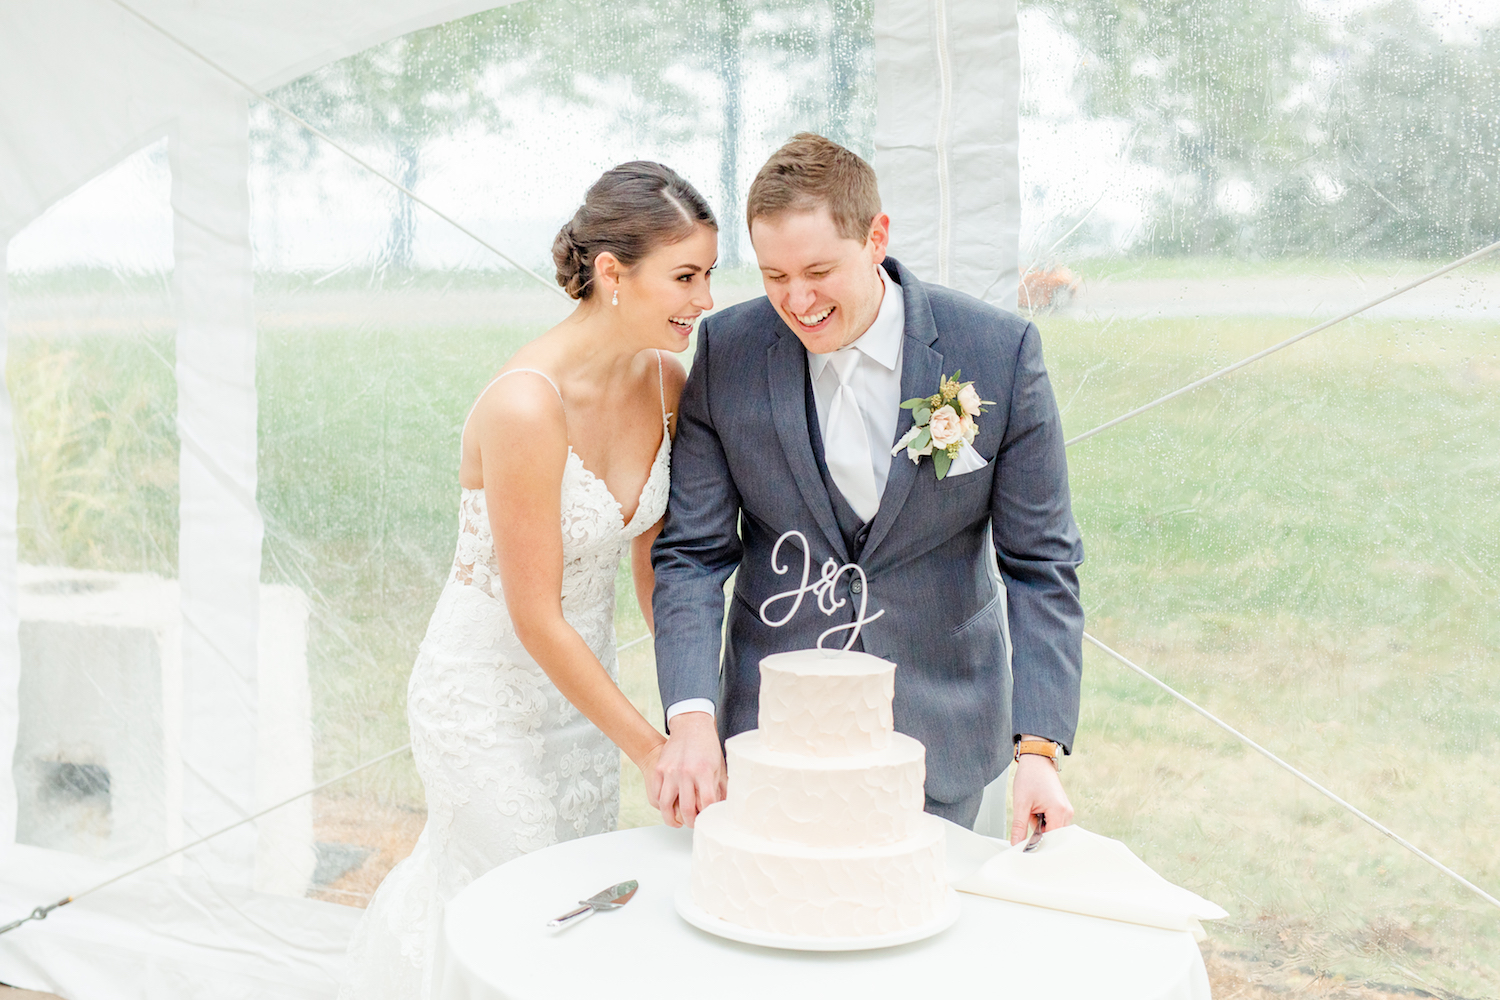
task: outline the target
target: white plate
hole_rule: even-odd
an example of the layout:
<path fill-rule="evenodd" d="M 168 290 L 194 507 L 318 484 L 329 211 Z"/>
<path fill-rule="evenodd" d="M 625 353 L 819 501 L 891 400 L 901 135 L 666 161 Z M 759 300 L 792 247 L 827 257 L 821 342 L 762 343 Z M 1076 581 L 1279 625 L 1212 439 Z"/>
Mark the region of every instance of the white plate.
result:
<path fill-rule="evenodd" d="M 784 934 L 754 929 L 731 923 L 705 911 L 692 898 L 690 886 L 685 884 L 676 892 L 675 903 L 678 914 L 695 927 L 726 939 L 758 946 L 801 951 L 845 951 L 868 950 L 895 946 L 922 940 L 944 931 L 958 919 L 961 907 L 957 893 L 949 887 L 942 911 L 936 919 L 923 926 L 876 936 L 848 937 L 814 937 Z"/>

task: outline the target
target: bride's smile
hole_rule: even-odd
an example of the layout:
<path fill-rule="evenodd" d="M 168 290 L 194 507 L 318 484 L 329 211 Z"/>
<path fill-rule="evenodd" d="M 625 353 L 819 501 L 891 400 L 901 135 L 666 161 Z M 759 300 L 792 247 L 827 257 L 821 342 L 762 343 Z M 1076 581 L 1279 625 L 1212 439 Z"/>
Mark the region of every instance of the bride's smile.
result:
<path fill-rule="evenodd" d="M 658 248 L 630 268 L 622 268 L 609 253 L 599 254 L 600 294 L 590 308 L 579 312 L 609 322 L 635 351 L 653 348 L 675 352 L 685 351 L 698 318 L 714 306 L 709 284 L 717 255 L 717 231 L 698 224 L 685 238 Z"/>

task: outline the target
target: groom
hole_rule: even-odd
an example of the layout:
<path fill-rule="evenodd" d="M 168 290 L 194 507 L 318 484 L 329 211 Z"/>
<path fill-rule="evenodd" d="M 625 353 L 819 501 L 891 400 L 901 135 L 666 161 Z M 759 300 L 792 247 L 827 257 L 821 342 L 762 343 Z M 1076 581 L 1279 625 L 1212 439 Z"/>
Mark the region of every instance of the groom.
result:
<path fill-rule="evenodd" d="M 802 133 L 770 157 L 751 185 L 746 216 L 767 295 L 704 320 L 678 412 L 669 511 L 653 550 L 657 672 L 670 736 L 651 784 L 667 823 L 692 825 L 697 812 L 723 796 L 724 768 L 720 740 L 757 726 L 759 659 L 773 652 L 810 647 L 829 626 L 852 621 L 860 603 L 858 577 L 845 573 L 836 583 L 845 606 L 826 619 L 809 600 L 782 629 L 766 627 L 757 612 L 767 597 L 796 587 L 802 556 L 790 543 L 781 550 L 787 577 L 772 571 L 771 549 L 783 532 L 796 528 L 809 540 L 814 574 L 826 559 L 860 564 L 868 581 L 869 614 L 886 613 L 860 633 L 858 648 L 895 663 L 895 726 L 927 746 L 926 809 L 972 828 L 985 786 L 1017 759 L 1011 840 L 1022 839 L 1031 817 L 1045 815 L 1049 830 L 1068 824 L 1073 814 L 1055 765 L 1070 749 L 1077 724 L 1083 619 L 1076 572 L 1084 554 L 1071 511 L 1061 426 L 1034 325 L 961 293 L 922 282 L 886 253 L 889 233 L 873 170 L 854 153 L 820 136 Z M 985 401 L 970 455 L 939 480 L 932 457 L 892 456 L 892 447 L 914 424 L 902 400 L 938 394 L 942 379 L 959 371 Z M 1014 677 L 1007 662 L 999 585 L 1006 587 Z M 723 585 L 737 570 L 726 630 Z"/>

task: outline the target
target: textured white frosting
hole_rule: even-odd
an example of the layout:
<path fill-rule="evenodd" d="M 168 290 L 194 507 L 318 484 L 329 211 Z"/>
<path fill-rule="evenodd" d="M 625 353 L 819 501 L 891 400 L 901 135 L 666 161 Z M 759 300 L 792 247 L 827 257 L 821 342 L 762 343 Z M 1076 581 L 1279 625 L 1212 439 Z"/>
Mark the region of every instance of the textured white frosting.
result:
<path fill-rule="evenodd" d="M 918 740 L 893 732 L 894 665 L 865 653 L 806 650 L 772 655 L 762 660 L 758 729 L 727 740 L 728 798 L 697 816 L 690 891 L 700 907 L 726 921 L 762 931 L 806 937 L 867 937 L 926 927 L 941 914 L 947 898 L 943 822 L 924 813 L 925 749 Z"/>
<path fill-rule="evenodd" d="M 840 757 L 880 750 L 889 744 L 894 729 L 892 709 L 895 664 L 861 652 L 827 652 L 813 649 L 774 654 L 763 658 L 760 664 L 759 729 L 764 747 L 781 752 L 826 757 Z"/>
<path fill-rule="evenodd" d="M 811 757 L 768 749 L 759 730 L 732 736 L 726 743 L 728 774 L 727 812 L 732 823 L 746 832 L 773 841 L 820 846 L 876 846 L 894 843 L 915 835 L 923 816 L 925 768 L 925 749 L 920 740 L 895 732 L 885 748 L 849 757 Z"/>
<path fill-rule="evenodd" d="M 694 900 L 706 911 L 734 924 L 775 933 L 815 937 L 874 936 L 924 926 L 939 917 L 947 894 L 943 826 L 938 818 L 918 812 L 916 833 L 904 840 L 879 847 L 818 847 L 769 841 L 749 833 L 733 822 L 727 803 L 717 803 L 698 815 L 694 834 L 691 888 Z"/>

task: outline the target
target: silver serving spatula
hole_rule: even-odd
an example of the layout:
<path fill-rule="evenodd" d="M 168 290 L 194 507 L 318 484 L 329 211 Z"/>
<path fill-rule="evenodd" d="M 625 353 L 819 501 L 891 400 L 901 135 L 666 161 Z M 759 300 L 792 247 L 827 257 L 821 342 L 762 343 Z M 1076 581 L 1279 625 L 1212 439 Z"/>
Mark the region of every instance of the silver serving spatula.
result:
<path fill-rule="evenodd" d="M 547 928 L 557 929 L 572 925 L 599 911 L 618 909 L 630 901 L 639 888 L 637 880 L 631 880 L 607 888 L 587 899 L 580 901 L 580 907 L 547 922 Z"/>

